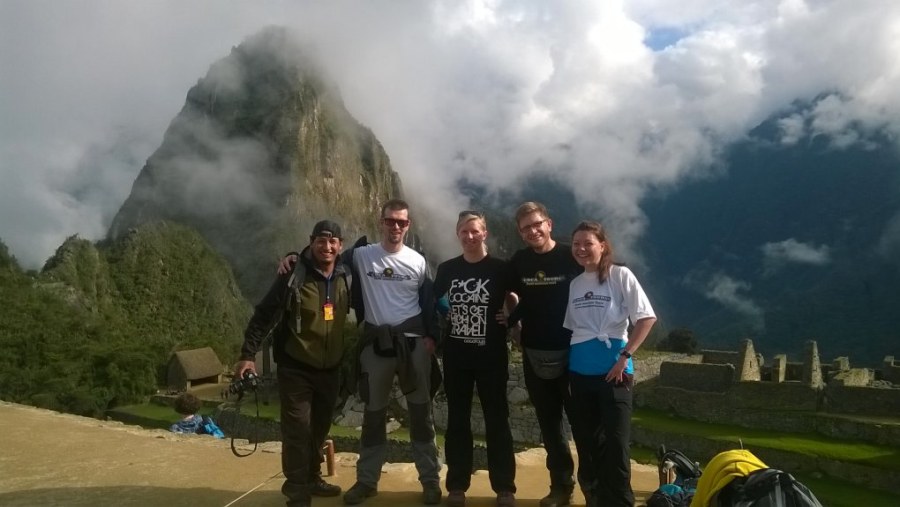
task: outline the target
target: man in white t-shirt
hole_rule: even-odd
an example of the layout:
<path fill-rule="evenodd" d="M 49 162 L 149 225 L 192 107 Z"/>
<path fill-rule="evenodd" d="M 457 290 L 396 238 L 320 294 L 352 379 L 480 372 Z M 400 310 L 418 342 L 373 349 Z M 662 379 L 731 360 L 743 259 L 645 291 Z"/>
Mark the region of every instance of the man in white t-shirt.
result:
<path fill-rule="evenodd" d="M 387 446 L 385 423 L 390 394 L 395 374 L 406 397 L 410 424 L 410 437 L 413 456 L 423 488 L 423 503 L 431 505 L 440 503 L 442 496 L 439 480 L 440 465 L 438 461 L 431 401 L 431 377 L 435 344 L 435 324 L 430 292 L 431 282 L 424 257 L 403 243 L 410 226 L 409 205 L 396 198 L 382 205 L 380 224 L 382 239 L 379 243 L 354 248 L 351 260 L 355 282 L 361 290 L 365 321 L 359 349 L 359 394 L 365 405 L 356 483 L 344 495 L 345 504 L 358 504 L 377 493 L 377 485 L 386 456 Z"/>

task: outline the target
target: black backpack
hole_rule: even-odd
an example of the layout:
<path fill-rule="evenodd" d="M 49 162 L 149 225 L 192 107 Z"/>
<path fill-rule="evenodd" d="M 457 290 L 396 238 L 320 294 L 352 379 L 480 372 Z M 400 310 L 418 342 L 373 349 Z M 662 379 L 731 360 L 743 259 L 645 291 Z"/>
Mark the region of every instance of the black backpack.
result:
<path fill-rule="evenodd" d="M 674 449 L 668 451 L 663 444 L 657 451 L 660 488 L 653 492 L 647 501 L 647 507 L 689 507 L 695 492 L 699 478 L 702 472 L 699 464 L 693 461 L 682 452 Z M 670 477 L 670 472 L 674 472 L 674 477 Z"/>
<path fill-rule="evenodd" d="M 693 498 L 693 494 L 685 492 L 682 488 L 674 484 L 665 484 L 651 494 L 646 503 L 646 507 L 689 507 Z"/>
<path fill-rule="evenodd" d="M 675 477 L 672 483 L 677 485 L 687 492 L 692 493 L 696 490 L 697 482 L 702 473 L 699 463 L 692 460 L 681 451 L 674 449 L 667 450 L 663 444 L 657 451 L 658 460 L 658 469 L 660 473 L 661 485 L 666 468 L 670 466 L 674 467 Z"/>
<path fill-rule="evenodd" d="M 815 495 L 805 486 L 788 473 L 774 468 L 764 468 L 755 471 L 742 478 L 736 479 L 718 493 L 717 498 L 717 507 L 823 507 Z"/>

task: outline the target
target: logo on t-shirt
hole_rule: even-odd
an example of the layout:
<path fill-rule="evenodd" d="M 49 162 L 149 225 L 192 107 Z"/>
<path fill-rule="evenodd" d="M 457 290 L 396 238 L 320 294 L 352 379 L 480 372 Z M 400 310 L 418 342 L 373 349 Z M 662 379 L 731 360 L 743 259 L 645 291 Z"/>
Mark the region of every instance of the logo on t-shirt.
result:
<path fill-rule="evenodd" d="M 596 307 L 603 308 L 607 306 L 606 304 L 611 300 L 610 296 L 596 294 L 592 291 L 587 291 L 584 296 L 573 299 L 572 303 L 575 309 L 581 308 Z"/>
<path fill-rule="evenodd" d="M 404 281 L 413 279 L 411 275 L 396 274 L 392 267 L 386 267 L 381 273 L 377 273 L 373 271 L 367 272 L 367 276 L 376 280 L 399 281 Z"/>
<path fill-rule="evenodd" d="M 566 282 L 566 277 L 562 275 L 549 277 L 544 271 L 537 271 L 533 277 L 522 277 L 522 283 L 527 286 L 554 285 L 560 282 Z"/>
<path fill-rule="evenodd" d="M 448 293 L 448 300 L 451 307 L 450 321 L 451 325 L 451 337 L 462 340 L 466 344 L 485 345 L 488 319 L 488 305 L 490 301 L 490 296 L 487 286 L 491 279 L 469 278 L 470 279 L 452 279 Z"/>

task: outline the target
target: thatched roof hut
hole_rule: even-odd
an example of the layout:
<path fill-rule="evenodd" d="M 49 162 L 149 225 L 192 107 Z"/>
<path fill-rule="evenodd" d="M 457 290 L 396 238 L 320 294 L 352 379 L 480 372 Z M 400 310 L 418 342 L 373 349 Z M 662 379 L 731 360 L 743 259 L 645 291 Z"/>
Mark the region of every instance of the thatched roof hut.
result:
<path fill-rule="evenodd" d="M 223 365 L 212 348 L 206 347 L 204 348 L 180 351 L 175 352 L 169 360 L 167 372 L 167 382 L 170 389 L 179 390 L 187 390 L 194 386 L 200 384 L 221 382 L 224 369 Z"/>

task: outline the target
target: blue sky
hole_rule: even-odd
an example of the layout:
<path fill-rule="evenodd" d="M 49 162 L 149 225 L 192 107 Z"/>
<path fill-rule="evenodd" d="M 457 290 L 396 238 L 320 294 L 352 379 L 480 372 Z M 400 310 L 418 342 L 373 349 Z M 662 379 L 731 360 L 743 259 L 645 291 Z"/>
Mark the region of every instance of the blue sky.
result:
<path fill-rule="evenodd" d="M 689 35 L 689 32 L 684 29 L 664 27 L 648 29 L 644 42 L 648 47 L 654 51 L 661 51 L 676 44 L 681 39 Z"/>

